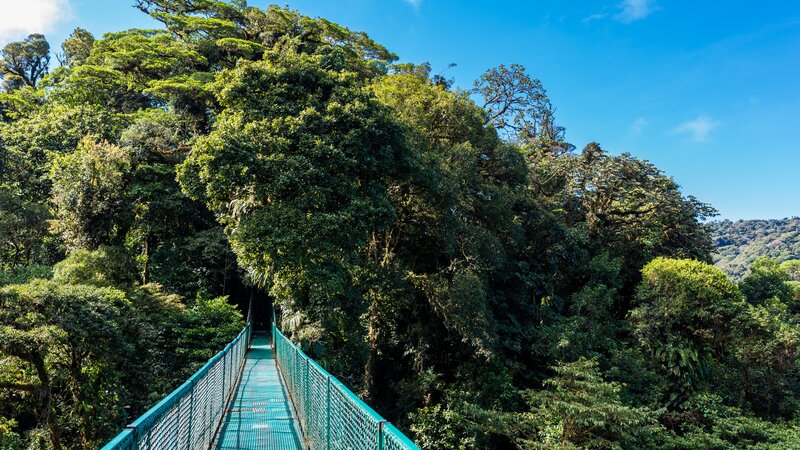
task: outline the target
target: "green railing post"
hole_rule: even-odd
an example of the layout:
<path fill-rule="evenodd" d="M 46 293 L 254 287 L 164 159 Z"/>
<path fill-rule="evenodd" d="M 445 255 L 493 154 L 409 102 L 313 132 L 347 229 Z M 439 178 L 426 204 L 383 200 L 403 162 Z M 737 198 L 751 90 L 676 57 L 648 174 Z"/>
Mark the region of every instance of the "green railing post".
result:
<path fill-rule="evenodd" d="M 329 374 L 327 377 L 326 409 L 326 449 L 329 450 L 331 449 L 330 429 L 331 415 L 331 378 Z"/>
<path fill-rule="evenodd" d="M 308 422 L 310 402 L 309 395 L 309 370 L 310 362 L 308 357 L 306 356 L 305 360 L 306 364 L 305 370 L 304 385 L 304 420 L 306 427 L 306 431 L 308 434 Z"/>
<path fill-rule="evenodd" d="M 378 423 L 377 450 L 383 450 L 384 446 L 384 434 L 383 430 L 384 428 L 384 424 L 386 423 L 385 419 L 378 422 Z"/>
<path fill-rule="evenodd" d="M 186 450 L 192 450 L 192 446 L 193 442 L 192 438 L 193 420 L 194 398 L 194 391 L 195 383 L 194 381 L 190 381 L 191 384 L 189 404 L 189 420 L 187 441 L 187 445 Z"/>
<path fill-rule="evenodd" d="M 227 358 L 227 352 L 222 358 L 222 394 L 222 398 L 223 410 L 227 397 L 226 392 Z"/>
<path fill-rule="evenodd" d="M 207 399 L 207 404 L 205 421 L 206 423 L 204 429 L 204 441 L 206 438 L 207 433 L 208 435 L 208 444 L 210 445 L 211 440 L 213 439 L 211 427 L 211 419 L 213 416 L 213 391 L 210 399 Z M 205 382 L 208 386 L 210 380 L 212 383 L 211 376 L 209 376 L 209 381 Z M 215 388 L 212 384 L 211 389 Z"/>

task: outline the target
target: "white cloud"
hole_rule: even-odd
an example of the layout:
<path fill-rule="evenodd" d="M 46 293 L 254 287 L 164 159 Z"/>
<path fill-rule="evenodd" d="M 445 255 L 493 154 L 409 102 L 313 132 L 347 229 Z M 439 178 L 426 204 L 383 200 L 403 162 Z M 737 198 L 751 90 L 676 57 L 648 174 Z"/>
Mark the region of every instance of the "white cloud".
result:
<path fill-rule="evenodd" d="M 596 20 L 600 20 L 605 18 L 609 15 L 606 13 L 595 13 L 583 19 L 582 22 L 585 24 Z"/>
<path fill-rule="evenodd" d="M 29 34 L 50 32 L 56 24 L 71 18 L 71 9 L 68 0 L 0 0 L 0 43 L 23 38 Z"/>
<path fill-rule="evenodd" d="M 638 117 L 633 123 L 630 128 L 630 133 L 636 136 L 641 135 L 648 122 L 644 117 Z"/>
<path fill-rule="evenodd" d="M 654 12 L 657 8 L 654 0 L 625 0 L 618 6 L 621 9 L 620 13 L 615 16 L 615 19 L 626 24 L 646 18 Z"/>
<path fill-rule="evenodd" d="M 692 120 L 681 123 L 673 130 L 673 133 L 678 134 L 684 134 L 689 136 L 692 141 L 699 142 L 703 142 L 708 141 L 710 132 L 719 126 L 721 122 L 706 115 L 702 115 Z"/>
<path fill-rule="evenodd" d="M 422 2 L 422 0 L 405 0 L 406 2 L 414 8 L 416 9 L 419 8 Z"/>
<path fill-rule="evenodd" d="M 608 19 L 617 21 L 626 24 L 641 20 L 649 16 L 660 9 L 657 5 L 655 0 L 623 0 L 614 8 L 606 7 L 601 11 L 597 13 L 589 15 L 582 20 L 585 25 L 593 21 Z"/>

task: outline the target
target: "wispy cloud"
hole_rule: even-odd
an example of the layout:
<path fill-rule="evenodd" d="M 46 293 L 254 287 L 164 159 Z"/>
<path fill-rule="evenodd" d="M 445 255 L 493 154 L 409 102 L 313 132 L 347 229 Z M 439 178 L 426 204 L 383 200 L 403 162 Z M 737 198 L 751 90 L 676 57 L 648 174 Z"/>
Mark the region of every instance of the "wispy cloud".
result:
<path fill-rule="evenodd" d="M 625 0 L 618 6 L 621 10 L 614 18 L 619 21 L 626 24 L 641 20 L 647 17 L 657 10 L 657 6 L 654 0 Z"/>
<path fill-rule="evenodd" d="M 626 24 L 641 20 L 649 16 L 659 9 L 655 0 L 624 0 L 613 8 L 606 8 L 601 12 L 590 15 L 583 19 L 584 24 L 597 20 L 610 19 Z"/>
<path fill-rule="evenodd" d="M 608 13 L 596 13 L 587 17 L 582 20 L 583 23 L 588 23 L 596 20 L 600 20 L 605 18 L 608 17 Z"/>
<path fill-rule="evenodd" d="M 720 125 L 719 121 L 707 115 L 701 115 L 694 119 L 679 124 L 673 131 L 673 133 L 687 135 L 692 141 L 699 142 L 705 142 L 709 140 L 710 133 Z"/>
<path fill-rule="evenodd" d="M 57 23 L 67 20 L 71 17 L 71 11 L 69 0 L 28 0 L 22 1 L 10 0 L 1 2 L 0 12 L 0 43 L 5 43 L 9 41 L 22 38 L 32 33 L 49 33 Z"/>
<path fill-rule="evenodd" d="M 634 121 L 629 130 L 631 135 L 637 136 L 641 135 L 648 123 L 648 121 L 643 117 L 639 117 Z"/>
<path fill-rule="evenodd" d="M 422 0 L 403 0 L 410 5 L 415 9 L 417 9 L 421 6 L 422 2 Z"/>

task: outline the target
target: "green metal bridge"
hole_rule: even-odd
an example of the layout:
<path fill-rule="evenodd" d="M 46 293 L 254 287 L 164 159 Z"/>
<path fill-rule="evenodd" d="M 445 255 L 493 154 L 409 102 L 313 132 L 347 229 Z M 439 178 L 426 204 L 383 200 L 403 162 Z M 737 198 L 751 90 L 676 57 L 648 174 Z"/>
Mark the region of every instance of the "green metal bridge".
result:
<path fill-rule="evenodd" d="M 117 435 L 103 450 L 191 450 L 196 449 L 239 450 L 292 450 L 299 449 L 322 450 L 418 450 L 417 446 L 297 347 L 272 324 L 272 342 L 264 335 L 252 334 L 252 323 L 248 324 L 238 336 L 183 384 Z"/>

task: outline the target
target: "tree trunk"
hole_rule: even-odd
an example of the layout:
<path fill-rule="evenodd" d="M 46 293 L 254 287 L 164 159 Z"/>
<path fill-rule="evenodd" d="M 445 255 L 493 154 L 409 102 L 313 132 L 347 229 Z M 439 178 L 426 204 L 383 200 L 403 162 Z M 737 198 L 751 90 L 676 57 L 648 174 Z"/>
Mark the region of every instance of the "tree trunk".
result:
<path fill-rule="evenodd" d="M 80 438 L 83 450 L 92 450 L 90 435 L 90 423 L 81 389 L 84 384 L 82 367 L 83 355 L 78 354 L 74 349 L 71 352 L 71 360 L 70 364 L 71 380 L 70 385 L 74 403 L 73 410 L 78 416 Z"/>
<path fill-rule="evenodd" d="M 374 402 L 378 382 L 377 378 L 377 374 L 379 358 L 379 340 L 380 336 L 379 332 L 377 312 L 377 304 L 373 301 L 370 306 L 369 317 L 369 327 L 368 331 L 369 347 L 369 354 L 367 362 L 365 366 L 364 379 L 364 386 L 362 396 L 365 401 L 370 402 Z"/>
<path fill-rule="evenodd" d="M 49 376 L 45 367 L 43 358 L 39 355 L 34 355 L 29 359 L 36 371 L 41 383 L 40 396 L 42 400 L 43 408 L 41 414 L 47 425 L 50 442 L 53 450 L 61 450 L 62 448 L 60 441 L 60 434 L 55 421 L 52 403 L 52 395 L 50 389 L 50 383 Z"/>
<path fill-rule="evenodd" d="M 150 258 L 149 247 L 150 249 L 149 240 L 150 240 L 149 235 L 145 238 L 144 249 L 144 265 L 142 273 L 142 280 L 143 284 L 147 284 L 149 277 L 149 256 Z"/>

